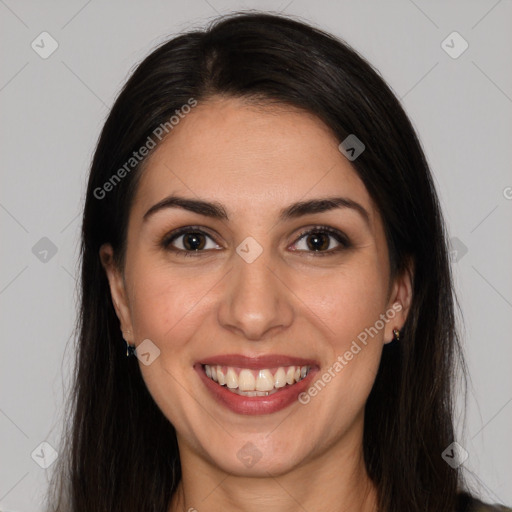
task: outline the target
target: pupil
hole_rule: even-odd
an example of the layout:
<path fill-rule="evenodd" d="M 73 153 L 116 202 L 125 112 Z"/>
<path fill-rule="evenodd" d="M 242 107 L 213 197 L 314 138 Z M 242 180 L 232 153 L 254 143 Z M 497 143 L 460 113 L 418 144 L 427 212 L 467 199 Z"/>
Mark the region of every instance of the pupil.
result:
<path fill-rule="evenodd" d="M 201 236 L 203 236 L 199 233 L 190 233 L 184 236 L 184 245 L 187 250 L 198 250 L 203 248 L 204 246 L 204 240 L 205 239 L 201 240 Z"/>
<path fill-rule="evenodd" d="M 307 241 L 308 247 L 313 250 L 317 251 L 318 250 L 327 249 L 329 245 L 329 240 L 327 235 L 323 233 L 313 234 L 308 236 Z"/>

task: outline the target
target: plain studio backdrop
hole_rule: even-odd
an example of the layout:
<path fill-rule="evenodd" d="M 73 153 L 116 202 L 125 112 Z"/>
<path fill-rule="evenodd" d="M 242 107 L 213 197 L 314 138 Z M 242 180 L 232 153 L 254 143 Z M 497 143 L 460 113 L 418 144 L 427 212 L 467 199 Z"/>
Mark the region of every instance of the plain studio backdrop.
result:
<path fill-rule="evenodd" d="M 448 226 L 457 288 L 465 322 L 464 343 L 471 378 L 468 397 L 467 425 L 456 440 L 468 454 L 463 470 L 487 501 L 512 504 L 512 442 L 510 437 L 512 421 L 512 235 L 512 69 L 509 62 L 512 45 L 512 0 L 453 1 L 399 0 L 390 1 L 328 0 L 234 1 L 230 0 L 152 1 L 61 0 L 48 2 L 0 0 L 0 45 L 1 165 L 0 211 L 2 264 L 0 270 L 1 353 L 0 364 L 0 510 L 16 512 L 39 512 L 52 467 L 42 468 L 40 454 L 59 450 L 64 395 L 73 361 L 71 342 L 76 300 L 78 242 L 87 172 L 99 132 L 117 94 L 132 68 L 161 41 L 182 31 L 202 26 L 217 15 L 243 9 L 259 9 L 296 15 L 346 40 L 375 66 L 401 100 L 419 135 L 436 181 Z"/>

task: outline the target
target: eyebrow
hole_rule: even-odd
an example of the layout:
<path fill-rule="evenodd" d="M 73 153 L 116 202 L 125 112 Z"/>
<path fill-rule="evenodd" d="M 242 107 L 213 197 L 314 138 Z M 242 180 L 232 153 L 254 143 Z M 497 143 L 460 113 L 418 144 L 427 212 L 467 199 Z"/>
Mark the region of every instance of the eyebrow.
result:
<path fill-rule="evenodd" d="M 320 213 L 341 208 L 347 208 L 357 212 L 369 226 L 370 224 L 370 216 L 367 210 L 357 202 L 345 197 L 328 197 L 298 202 L 294 203 L 280 211 L 279 218 L 280 222 L 300 217 L 309 214 Z M 144 222 L 158 211 L 171 208 L 179 208 L 208 217 L 221 220 L 229 220 L 226 210 L 220 203 L 171 195 L 158 202 L 147 210 L 143 217 Z"/>

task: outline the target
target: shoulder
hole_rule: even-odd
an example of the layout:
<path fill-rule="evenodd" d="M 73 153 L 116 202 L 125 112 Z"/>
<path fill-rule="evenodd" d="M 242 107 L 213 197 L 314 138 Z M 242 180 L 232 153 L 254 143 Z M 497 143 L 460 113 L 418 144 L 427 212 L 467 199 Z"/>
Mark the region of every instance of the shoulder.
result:
<path fill-rule="evenodd" d="M 488 504 L 481 501 L 477 498 L 473 496 L 466 492 L 461 492 L 458 496 L 458 503 L 456 512 L 512 512 L 512 508 L 509 508 L 502 505 L 494 504 Z"/>

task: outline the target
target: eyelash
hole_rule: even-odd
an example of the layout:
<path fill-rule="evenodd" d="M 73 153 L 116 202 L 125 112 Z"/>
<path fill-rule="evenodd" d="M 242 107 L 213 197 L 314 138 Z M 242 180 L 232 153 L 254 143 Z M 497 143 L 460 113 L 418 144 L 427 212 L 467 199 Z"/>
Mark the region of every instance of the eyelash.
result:
<path fill-rule="evenodd" d="M 326 226 L 315 226 L 300 233 L 297 239 L 292 245 L 294 245 L 307 235 L 315 233 L 322 233 L 332 236 L 341 245 L 336 248 L 325 251 L 309 251 L 299 250 L 293 251 L 301 253 L 306 252 L 316 256 L 331 256 L 351 247 L 350 241 L 344 234 L 337 230 Z M 170 233 L 162 240 L 161 245 L 164 249 L 185 257 L 194 257 L 201 256 L 201 253 L 208 252 L 211 250 L 199 250 L 193 251 L 174 248 L 171 244 L 178 238 L 183 235 L 189 233 L 198 233 L 207 236 L 217 243 L 212 236 L 197 226 L 186 226 Z"/>

